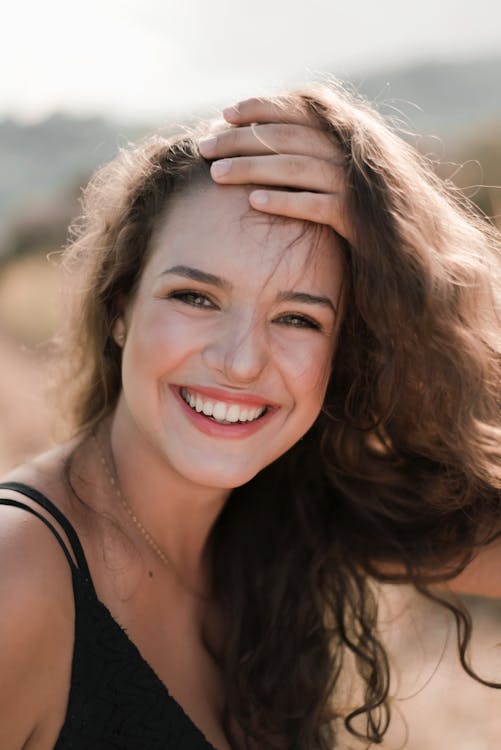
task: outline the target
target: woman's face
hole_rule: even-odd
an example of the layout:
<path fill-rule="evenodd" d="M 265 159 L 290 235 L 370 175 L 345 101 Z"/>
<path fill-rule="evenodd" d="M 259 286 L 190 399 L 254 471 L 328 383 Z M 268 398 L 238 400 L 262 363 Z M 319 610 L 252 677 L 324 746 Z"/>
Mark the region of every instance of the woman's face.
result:
<path fill-rule="evenodd" d="M 249 209 L 246 188 L 206 186 L 175 197 L 152 241 L 151 252 L 134 299 L 126 308 L 118 325 L 126 328 L 122 367 L 123 390 L 118 405 L 121 428 L 128 431 L 128 437 L 147 446 L 164 467 L 197 485 L 230 489 L 246 482 L 297 442 L 316 420 L 324 398 L 339 326 L 342 271 L 341 255 L 332 231 L 319 226 L 317 233 L 305 232 L 302 223 L 292 220 L 273 219 Z"/>

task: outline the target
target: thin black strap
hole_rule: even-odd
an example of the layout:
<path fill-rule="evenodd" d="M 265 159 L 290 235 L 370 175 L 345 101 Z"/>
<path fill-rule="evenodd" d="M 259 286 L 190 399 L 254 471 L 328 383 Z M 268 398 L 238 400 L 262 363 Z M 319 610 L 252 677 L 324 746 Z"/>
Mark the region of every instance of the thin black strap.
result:
<path fill-rule="evenodd" d="M 68 520 L 62 513 L 50 500 L 37 490 L 25 484 L 16 482 L 0 483 L 0 489 L 6 489 L 18 492 L 28 497 L 41 506 L 60 524 L 67 536 L 76 559 L 78 568 L 80 572 L 88 581 L 93 588 L 92 580 L 84 552 L 77 534 L 74 528 Z M 26 505 L 18 501 L 0 498 L 0 504 L 10 505 L 23 508 L 32 513 L 43 521 L 47 527 L 51 529 L 64 551 L 73 569 L 75 568 L 74 563 L 61 536 L 48 520 L 28 505 Z"/>
<path fill-rule="evenodd" d="M 10 506 L 20 508 L 29 512 L 38 518 L 49 528 L 56 538 L 60 545 L 72 569 L 76 570 L 78 569 L 73 560 L 62 538 L 57 530 L 43 515 L 27 504 L 16 500 L 0 498 L 0 505 Z"/>

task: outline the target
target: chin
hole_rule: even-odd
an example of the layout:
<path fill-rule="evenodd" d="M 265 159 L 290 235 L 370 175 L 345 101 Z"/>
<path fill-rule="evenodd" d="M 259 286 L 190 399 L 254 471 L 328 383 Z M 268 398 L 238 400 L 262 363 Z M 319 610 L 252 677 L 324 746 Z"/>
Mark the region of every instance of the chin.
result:
<path fill-rule="evenodd" d="M 232 490 L 247 483 L 263 469 L 265 465 L 241 466 L 239 467 L 235 466 L 235 460 L 228 456 L 218 465 L 217 461 L 212 460 L 208 465 L 203 466 L 203 462 L 199 461 L 195 470 L 192 465 L 190 466 L 182 465 L 182 463 L 174 464 L 178 474 L 184 477 L 186 481 L 190 482 L 198 486 L 224 490 Z"/>
<path fill-rule="evenodd" d="M 199 471 L 194 475 L 185 477 L 195 484 L 216 489 L 227 490 L 232 490 L 245 484 L 251 480 L 255 476 L 259 473 L 260 469 L 250 471 L 244 471 L 232 472 L 227 470 L 218 472 L 213 470 L 209 470 L 205 472 Z"/>

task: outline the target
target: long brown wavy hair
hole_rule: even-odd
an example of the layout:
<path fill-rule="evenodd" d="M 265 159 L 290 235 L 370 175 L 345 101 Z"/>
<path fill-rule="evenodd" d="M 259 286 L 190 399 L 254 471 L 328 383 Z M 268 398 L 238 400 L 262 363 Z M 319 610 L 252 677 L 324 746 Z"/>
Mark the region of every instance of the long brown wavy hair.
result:
<path fill-rule="evenodd" d="M 472 621 L 460 605 L 438 595 L 430 585 L 460 572 L 486 537 L 500 511 L 501 465 L 499 313 L 500 283 L 499 234 L 459 193 L 436 177 L 431 165 L 387 126 L 377 112 L 339 87 L 321 86 L 290 94 L 288 101 L 314 115 L 319 125 L 343 150 L 348 181 L 348 210 L 355 239 L 343 245 L 347 271 L 346 304 L 332 373 L 321 415 L 303 439 L 248 483 L 234 490 L 210 534 L 215 599 L 224 615 L 224 647 L 215 653 L 224 673 L 228 736 L 235 721 L 251 746 L 255 740 L 265 748 L 333 748 L 339 718 L 354 735 L 379 743 L 389 723 L 389 664 L 376 630 L 377 602 L 371 581 L 409 581 L 428 596 L 438 599 L 456 618 L 459 653 L 464 668 L 478 679 L 466 659 Z M 133 295 L 149 252 L 150 237 L 172 196 L 209 177 L 209 163 L 200 156 L 196 138 L 215 127 L 209 124 L 169 140 L 157 136 L 124 151 L 94 177 L 84 194 L 82 219 L 75 225 L 64 263 L 77 288 L 72 289 L 73 306 L 63 352 L 71 368 L 73 430 L 85 434 L 113 410 L 121 387 L 120 352 L 111 335 L 120 295 Z M 358 706 L 342 709 L 336 693 L 346 659 L 354 660 L 363 686 Z"/>

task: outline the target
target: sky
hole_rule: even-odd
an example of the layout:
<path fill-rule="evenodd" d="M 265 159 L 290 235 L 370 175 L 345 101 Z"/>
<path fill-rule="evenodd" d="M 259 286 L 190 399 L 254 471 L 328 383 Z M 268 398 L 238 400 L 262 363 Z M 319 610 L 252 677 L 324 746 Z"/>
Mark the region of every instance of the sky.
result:
<path fill-rule="evenodd" d="M 123 121 L 158 121 L 178 115 L 208 113 L 244 97 L 292 87 L 332 72 L 341 77 L 421 62 L 481 58 L 501 54 L 501 1 L 489 0 L 420 0 L 419 4 L 404 0 L 227 0 L 47 0 L 10 0 L 2 15 L 0 35 L 0 117 L 8 115 L 27 122 L 36 121 L 57 110 L 82 115 L 102 114 Z"/>

